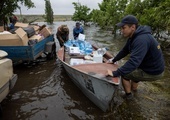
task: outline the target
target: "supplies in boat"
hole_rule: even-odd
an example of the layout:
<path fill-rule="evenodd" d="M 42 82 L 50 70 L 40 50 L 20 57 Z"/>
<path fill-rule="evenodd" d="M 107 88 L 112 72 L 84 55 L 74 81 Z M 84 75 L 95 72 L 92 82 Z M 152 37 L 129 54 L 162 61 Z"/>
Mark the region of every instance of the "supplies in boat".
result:
<path fill-rule="evenodd" d="M 69 40 L 65 43 L 64 44 L 67 50 L 69 50 L 71 46 L 72 47 L 78 47 L 80 51 L 80 54 L 84 55 L 88 55 L 92 53 L 93 49 L 92 50 L 92 46 L 89 42 L 80 40 Z M 77 51 L 77 48 L 76 49 Z"/>

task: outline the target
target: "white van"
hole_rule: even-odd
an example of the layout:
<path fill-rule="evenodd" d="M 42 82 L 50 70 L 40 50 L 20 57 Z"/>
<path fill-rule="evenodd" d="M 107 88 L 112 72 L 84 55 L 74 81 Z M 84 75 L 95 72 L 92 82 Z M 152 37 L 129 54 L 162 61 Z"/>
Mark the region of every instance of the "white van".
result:
<path fill-rule="evenodd" d="M 5 58 L 8 54 L 4 51 L 0 50 L 0 101 L 1 103 L 3 99 L 7 96 L 9 92 L 14 86 L 17 80 L 17 75 L 13 73 L 13 64 L 11 59 Z"/>

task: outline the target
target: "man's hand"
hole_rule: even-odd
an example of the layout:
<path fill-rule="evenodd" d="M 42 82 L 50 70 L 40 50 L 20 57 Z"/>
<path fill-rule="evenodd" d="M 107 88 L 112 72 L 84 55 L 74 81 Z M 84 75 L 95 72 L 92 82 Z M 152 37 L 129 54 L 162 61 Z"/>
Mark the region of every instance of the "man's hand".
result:
<path fill-rule="evenodd" d="M 111 70 L 108 69 L 106 75 L 106 76 L 110 76 L 114 77 L 114 76 Z"/>
<path fill-rule="evenodd" d="M 114 63 L 111 61 L 115 58 L 112 58 L 108 60 L 105 62 L 109 64 L 110 63 Z"/>
<path fill-rule="evenodd" d="M 106 61 L 106 63 L 111 64 L 117 64 L 117 62 L 112 63 L 114 62 L 112 61 L 114 58 L 114 57 Z"/>

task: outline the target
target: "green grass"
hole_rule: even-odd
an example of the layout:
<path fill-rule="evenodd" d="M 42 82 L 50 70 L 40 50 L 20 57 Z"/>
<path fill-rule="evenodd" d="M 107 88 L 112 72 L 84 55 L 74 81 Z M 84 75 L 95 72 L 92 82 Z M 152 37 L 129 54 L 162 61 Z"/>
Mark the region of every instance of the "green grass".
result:
<path fill-rule="evenodd" d="M 44 22 L 45 21 L 43 17 L 43 15 L 21 15 L 23 16 L 19 15 L 15 15 L 18 17 L 19 21 L 21 21 L 25 23 L 27 23 L 31 21 L 34 21 L 35 19 L 35 22 Z M 71 17 L 72 19 L 72 15 L 54 15 L 54 22 L 57 21 L 68 21 L 72 20 Z"/>

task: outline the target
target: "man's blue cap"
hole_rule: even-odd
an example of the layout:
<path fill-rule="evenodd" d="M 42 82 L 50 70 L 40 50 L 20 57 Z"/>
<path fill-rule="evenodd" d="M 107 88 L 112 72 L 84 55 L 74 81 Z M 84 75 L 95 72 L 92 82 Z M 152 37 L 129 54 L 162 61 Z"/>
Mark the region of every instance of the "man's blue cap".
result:
<path fill-rule="evenodd" d="M 136 17 L 132 15 L 128 15 L 124 17 L 121 21 L 122 22 L 117 23 L 116 26 L 121 27 L 125 25 L 126 24 L 138 24 L 138 21 Z"/>

